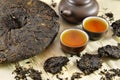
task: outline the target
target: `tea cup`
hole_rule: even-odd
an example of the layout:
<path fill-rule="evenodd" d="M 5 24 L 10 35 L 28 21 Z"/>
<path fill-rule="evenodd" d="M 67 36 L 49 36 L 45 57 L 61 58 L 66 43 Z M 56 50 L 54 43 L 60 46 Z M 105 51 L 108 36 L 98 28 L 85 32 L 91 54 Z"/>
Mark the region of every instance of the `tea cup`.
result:
<path fill-rule="evenodd" d="M 82 30 L 78 29 L 67 29 L 63 31 L 60 36 L 60 42 L 62 50 L 66 53 L 73 54 L 73 55 L 77 55 L 86 48 L 86 46 L 89 40 L 89 38 L 86 32 Z"/>
<path fill-rule="evenodd" d="M 108 30 L 109 26 L 108 22 L 106 22 L 108 21 L 103 18 L 96 16 L 89 16 L 91 17 L 87 17 L 83 20 L 82 25 L 83 30 L 89 35 L 90 40 L 95 40 L 93 41 L 101 39 L 105 34 Z"/>

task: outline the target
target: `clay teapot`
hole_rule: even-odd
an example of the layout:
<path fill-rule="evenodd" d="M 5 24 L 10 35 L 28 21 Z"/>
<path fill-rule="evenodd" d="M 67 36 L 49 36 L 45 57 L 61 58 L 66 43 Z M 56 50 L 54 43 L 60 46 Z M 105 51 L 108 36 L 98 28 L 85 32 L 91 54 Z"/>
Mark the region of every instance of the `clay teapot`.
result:
<path fill-rule="evenodd" d="M 99 10 L 99 6 L 96 0 L 61 0 L 60 4 L 59 5 L 59 11 L 60 15 L 64 18 L 63 19 L 71 23 L 75 23 L 76 24 L 81 23 L 81 21 L 85 18 L 89 16 L 96 16 L 97 15 Z"/>

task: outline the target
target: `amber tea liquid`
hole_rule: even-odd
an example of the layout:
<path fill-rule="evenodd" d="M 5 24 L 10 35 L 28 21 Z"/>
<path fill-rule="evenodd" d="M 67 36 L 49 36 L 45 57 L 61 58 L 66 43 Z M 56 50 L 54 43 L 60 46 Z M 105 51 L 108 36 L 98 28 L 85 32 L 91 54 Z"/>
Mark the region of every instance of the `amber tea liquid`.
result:
<path fill-rule="evenodd" d="M 84 28 L 89 31 L 94 32 L 103 32 L 107 29 L 107 25 L 104 21 L 97 19 L 93 19 L 95 18 L 89 20 L 85 20 L 87 21 L 84 23 Z"/>
<path fill-rule="evenodd" d="M 72 47 L 79 47 L 85 44 L 87 41 L 88 40 L 85 34 L 82 32 L 78 30 L 76 30 L 72 29 L 74 30 L 69 30 L 63 33 L 62 37 L 61 38 L 62 43 L 67 46 Z"/>

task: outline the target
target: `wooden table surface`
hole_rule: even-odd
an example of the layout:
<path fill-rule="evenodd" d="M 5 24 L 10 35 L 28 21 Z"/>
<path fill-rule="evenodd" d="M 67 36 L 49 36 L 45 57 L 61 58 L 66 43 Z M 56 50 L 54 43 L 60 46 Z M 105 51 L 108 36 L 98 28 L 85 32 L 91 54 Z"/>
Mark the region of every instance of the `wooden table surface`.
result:
<path fill-rule="evenodd" d="M 64 78 L 68 77 L 68 80 L 70 80 L 71 77 L 74 72 L 80 72 L 80 71 L 76 66 L 76 59 L 80 59 L 80 58 L 75 56 L 71 57 L 68 55 L 62 52 L 61 47 L 59 43 L 60 42 L 59 39 L 60 33 L 64 30 L 69 28 L 73 28 L 80 27 L 80 25 L 72 25 L 68 23 L 64 22 L 60 17 L 60 29 L 59 33 L 54 41 L 50 46 L 49 48 L 44 51 L 44 52 L 39 54 L 36 56 L 19 62 L 20 64 L 21 65 L 27 68 L 30 66 L 37 70 L 42 71 L 42 78 L 43 80 L 47 80 L 49 78 L 51 80 L 59 80 L 56 77 L 56 75 L 53 75 L 49 73 L 46 73 L 43 68 L 43 63 L 44 65 L 45 60 L 52 56 L 67 56 L 70 60 L 68 64 L 66 65 L 66 69 L 64 66 L 62 69 L 63 75 L 60 75 L 60 77 Z M 92 54 L 96 53 L 97 49 L 102 46 L 104 46 L 108 44 L 114 45 L 118 45 L 117 44 L 120 40 L 118 37 L 111 37 L 111 31 L 109 31 L 104 38 L 98 41 L 89 41 L 89 42 L 86 48 L 81 54 L 83 54 L 87 52 Z M 120 19 L 120 0 L 97 0 L 99 4 L 100 8 L 99 13 L 99 15 L 104 14 L 106 12 L 112 12 L 114 15 L 115 20 Z M 98 73 L 100 70 L 114 68 L 120 68 L 120 62 L 119 58 L 118 60 L 109 59 L 105 59 L 102 64 L 103 65 L 102 68 L 101 68 L 93 73 L 87 76 L 85 76 L 78 80 L 98 80 L 100 79 L 100 75 Z M 15 80 L 14 77 L 16 75 L 12 74 L 12 73 L 15 68 L 15 64 L 13 63 L 9 63 L 11 64 L 0 64 L 0 80 Z M 61 0 L 52 0 L 57 3 L 57 6 L 54 8 L 57 13 L 58 13 L 58 5 L 60 1 Z M 51 5 L 51 0 L 41 0 L 47 3 L 49 5 Z M 28 61 L 32 62 L 29 65 L 25 63 Z M 120 80 L 120 78 L 116 79 L 114 80 Z"/>

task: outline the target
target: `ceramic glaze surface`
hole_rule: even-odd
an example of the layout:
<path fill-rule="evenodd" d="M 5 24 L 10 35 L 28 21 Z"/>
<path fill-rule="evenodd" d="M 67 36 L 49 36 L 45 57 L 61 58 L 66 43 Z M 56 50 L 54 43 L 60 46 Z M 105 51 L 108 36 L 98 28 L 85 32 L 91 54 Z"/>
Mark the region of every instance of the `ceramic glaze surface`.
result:
<path fill-rule="evenodd" d="M 61 0 L 60 4 L 59 5 L 59 12 L 63 19 L 71 23 L 75 23 L 76 24 L 81 23 L 81 21 L 85 18 L 89 16 L 96 16 L 97 15 L 99 10 L 99 6 L 96 0 Z"/>

